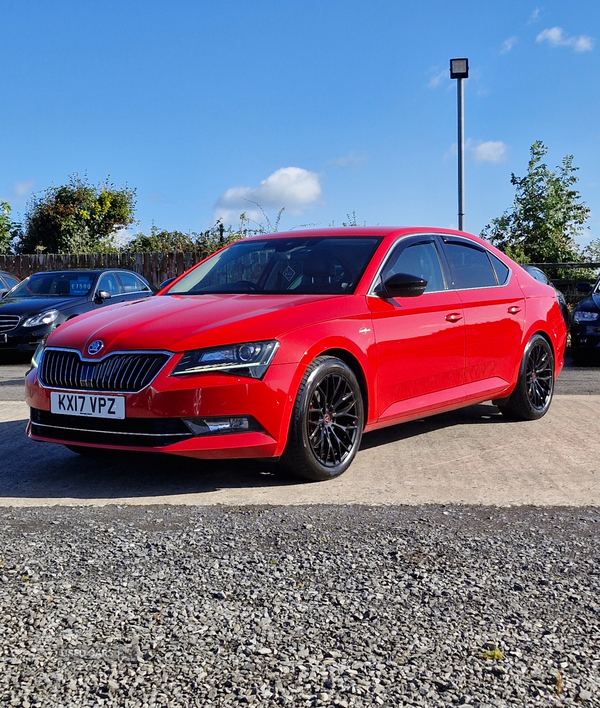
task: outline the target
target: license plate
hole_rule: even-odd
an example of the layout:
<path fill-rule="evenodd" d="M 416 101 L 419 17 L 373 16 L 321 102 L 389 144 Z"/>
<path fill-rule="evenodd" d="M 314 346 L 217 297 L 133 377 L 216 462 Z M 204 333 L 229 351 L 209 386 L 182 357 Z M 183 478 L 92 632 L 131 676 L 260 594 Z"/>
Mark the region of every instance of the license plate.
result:
<path fill-rule="evenodd" d="M 125 419 L 125 397 L 121 396 L 77 393 L 51 392 L 51 412 L 57 414 L 71 415 L 85 417 L 117 419 Z"/>
<path fill-rule="evenodd" d="M 7 334 L 5 333 L 0 333 L 0 344 L 6 344 L 8 340 Z"/>

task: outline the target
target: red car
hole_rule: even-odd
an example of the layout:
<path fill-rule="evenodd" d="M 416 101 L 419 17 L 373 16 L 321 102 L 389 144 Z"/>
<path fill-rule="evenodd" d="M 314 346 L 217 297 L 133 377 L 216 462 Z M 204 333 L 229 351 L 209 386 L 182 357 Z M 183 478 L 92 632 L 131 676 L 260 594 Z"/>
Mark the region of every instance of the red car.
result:
<path fill-rule="evenodd" d="M 243 239 L 217 252 L 168 285 L 155 298 L 107 307 L 100 312 L 81 315 L 57 328 L 37 352 L 26 382 L 27 401 L 32 410 L 27 434 L 34 440 L 60 443 L 80 453 L 92 454 L 100 449 L 152 451 L 201 458 L 280 458 L 300 476 L 314 480 L 334 478 L 349 468 L 365 431 L 489 400 L 511 419 L 538 419 L 550 406 L 556 377 L 563 365 L 567 330 L 552 288 L 531 278 L 511 260 L 479 237 L 444 229 L 368 227 L 298 231 Z"/>

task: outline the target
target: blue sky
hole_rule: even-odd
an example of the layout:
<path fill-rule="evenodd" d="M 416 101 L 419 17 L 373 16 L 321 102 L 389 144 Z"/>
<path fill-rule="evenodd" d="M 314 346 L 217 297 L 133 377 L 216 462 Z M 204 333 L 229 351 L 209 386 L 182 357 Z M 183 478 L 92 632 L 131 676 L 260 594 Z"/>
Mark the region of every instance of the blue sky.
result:
<path fill-rule="evenodd" d="M 137 230 L 148 231 L 153 220 L 161 228 L 189 231 L 208 228 L 220 214 L 229 224 L 243 211 L 260 218 L 252 201 L 259 202 L 272 219 L 285 206 L 281 229 L 306 224 L 339 225 L 355 210 L 358 223 L 457 226 L 456 82 L 449 79 L 449 59 L 468 56 L 471 76 L 465 83 L 465 229 L 477 233 L 512 204 L 511 172 L 525 174 L 531 143 L 540 138 L 548 147 L 547 163 L 554 168 L 567 153 L 575 156 L 581 195 L 592 211 L 584 241 L 600 237 L 600 5 L 595 0 L 534 3 L 512 0 L 499 3 L 385 0 L 280 0 L 112 1 L 0 0 L 0 73 L 3 99 L 0 114 L 0 196 L 21 216 L 30 195 L 85 171 L 92 182 L 110 181 L 137 188 Z"/>

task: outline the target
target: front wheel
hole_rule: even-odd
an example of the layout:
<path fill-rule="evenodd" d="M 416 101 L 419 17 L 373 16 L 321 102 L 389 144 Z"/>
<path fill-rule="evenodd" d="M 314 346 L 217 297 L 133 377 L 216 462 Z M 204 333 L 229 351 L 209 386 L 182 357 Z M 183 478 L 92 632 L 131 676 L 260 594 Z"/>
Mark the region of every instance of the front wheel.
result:
<path fill-rule="evenodd" d="M 554 354 L 551 346 L 542 335 L 534 335 L 527 345 L 523 357 L 516 386 L 513 392 L 506 402 L 498 407 L 503 415 L 514 420 L 535 420 L 541 418 L 549 409 L 554 389 Z"/>
<path fill-rule="evenodd" d="M 338 477 L 349 467 L 359 448 L 364 424 L 364 411 L 361 390 L 353 371 L 341 360 L 330 356 L 323 356 L 314 360 L 307 369 L 299 389 L 293 410 L 287 446 L 281 462 L 293 472 L 307 479 L 315 481 L 322 481 Z"/>

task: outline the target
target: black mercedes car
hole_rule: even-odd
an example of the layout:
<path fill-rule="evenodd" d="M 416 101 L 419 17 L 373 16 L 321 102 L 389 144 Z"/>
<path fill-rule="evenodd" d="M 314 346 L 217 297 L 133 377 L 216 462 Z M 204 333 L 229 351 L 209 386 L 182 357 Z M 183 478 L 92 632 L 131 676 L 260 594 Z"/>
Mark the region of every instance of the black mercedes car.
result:
<path fill-rule="evenodd" d="M 600 359 L 600 276 L 593 287 L 588 283 L 581 283 L 576 287 L 580 292 L 587 293 L 587 297 L 580 301 L 574 309 L 571 318 L 571 353 L 575 363 L 584 363 L 593 359 Z"/>
<path fill-rule="evenodd" d="M 121 269 L 110 270 L 78 270 L 39 272 L 30 276 L 14 287 L 0 299 L 0 355 L 4 352 L 14 352 L 33 353 L 44 336 L 61 324 L 75 316 L 101 308 L 106 305 L 153 296 L 154 291 L 146 280 L 135 272 Z"/>

